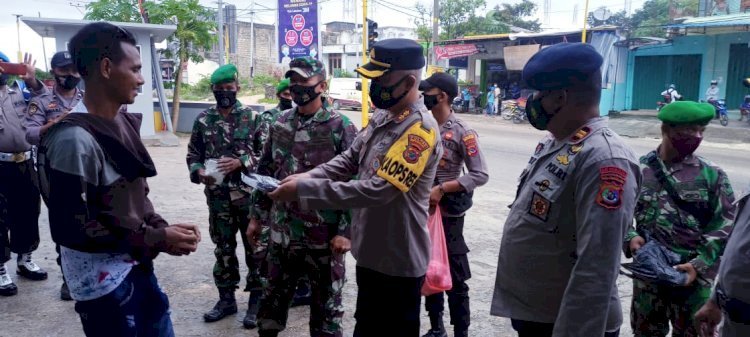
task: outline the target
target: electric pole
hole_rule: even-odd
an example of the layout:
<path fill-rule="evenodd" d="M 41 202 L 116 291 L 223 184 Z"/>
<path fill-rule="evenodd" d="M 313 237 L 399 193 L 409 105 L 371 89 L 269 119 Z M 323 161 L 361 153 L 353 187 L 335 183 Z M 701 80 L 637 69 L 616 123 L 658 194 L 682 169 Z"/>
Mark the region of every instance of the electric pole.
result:
<path fill-rule="evenodd" d="M 18 14 L 14 14 L 12 15 L 16 16 L 17 29 L 18 49 L 17 55 L 18 57 L 18 63 L 23 63 L 23 58 L 21 50 L 20 28 L 20 17 L 23 16 Z"/>
<path fill-rule="evenodd" d="M 439 38 L 439 0 L 434 0 L 433 11 L 433 16 L 432 20 L 433 25 L 432 36 L 432 46 L 430 52 L 427 54 L 431 55 L 431 64 L 437 65 L 437 62 L 435 50 L 435 45 Z"/>
<path fill-rule="evenodd" d="M 254 63 L 255 41 L 254 18 L 255 12 L 254 10 L 255 0 L 252 0 L 251 5 L 251 16 L 250 20 L 251 26 L 250 31 L 251 29 L 250 36 L 250 78 L 254 77 Z"/>
<path fill-rule="evenodd" d="M 224 21 L 223 4 L 223 0 L 218 0 L 218 13 L 217 11 L 218 19 L 218 33 L 219 65 L 221 66 L 225 64 L 224 45 Z"/>
<path fill-rule="evenodd" d="M 368 52 L 368 43 L 369 39 L 367 23 L 368 0 L 362 0 L 363 5 L 362 34 L 362 65 L 367 64 L 369 55 Z M 369 88 L 368 79 L 362 76 L 361 81 L 361 86 L 362 98 L 361 102 L 362 120 L 362 128 L 366 127 L 369 120 Z"/>
<path fill-rule="evenodd" d="M 46 72 L 49 72 L 49 63 L 51 62 L 47 62 L 47 57 L 46 59 L 47 54 L 46 53 L 46 49 L 44 41 L 44 37 L 43 36 L 41 37 L 42 43 L 43 55 L 44 59 L 45 69 Z M 38 14 L 39 18 L 41 18 L 41 14 L 39 11 Z"/>

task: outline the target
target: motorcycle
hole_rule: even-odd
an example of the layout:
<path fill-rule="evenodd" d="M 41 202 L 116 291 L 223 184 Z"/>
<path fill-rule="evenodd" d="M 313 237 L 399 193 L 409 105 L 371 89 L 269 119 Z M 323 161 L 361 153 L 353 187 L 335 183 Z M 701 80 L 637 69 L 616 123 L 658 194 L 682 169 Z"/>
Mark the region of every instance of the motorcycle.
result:
<path fill-rule="evenodd" d="M 741 113 L 739 121 L 743 121 L 743 118 L 747 118 L 747 122 L 750 123 L 750 95 L 746 95 L 744 98 L 743 102 L 740 107 L 740 113 Z"/>
<path fill-rule="evenodd" d="M 463 100 L 462 98 L 457 96 L 457 97 L 454 98 L 452 102 L 452 107 L 455 112 L 459 112 L 460 113 L 465 112 L 463 108 Z"/>
<path fill-rule="evenodd" d="M 520 105 L 521 102 L 514 100 L 507 100 L 502 102 L 502 110 L 501 117 L 506 120 L 512 120 L 514 124 L 518 124 L 522 123 L 526 121 L 526 116 L 525 112 Z"/>
<path fill-rule="evenodd" d="M 662 95 L 663 97 L 663 101 L 658 101 L 656 110 L 659 111 L 665 106 L 670 103 L 672 102 L 672 96 L 668 94 L 664 95 Z"/>
<path fill-rule="evenodd" d="M 708 103 L 712 104 L 715 108 L 717 116 L 719 117 L 720 123 L 723 126 L 727 126 L 729 122 L 725 99 L 721 99 L 713 100 L 713 99 L 708 101 Z"/>

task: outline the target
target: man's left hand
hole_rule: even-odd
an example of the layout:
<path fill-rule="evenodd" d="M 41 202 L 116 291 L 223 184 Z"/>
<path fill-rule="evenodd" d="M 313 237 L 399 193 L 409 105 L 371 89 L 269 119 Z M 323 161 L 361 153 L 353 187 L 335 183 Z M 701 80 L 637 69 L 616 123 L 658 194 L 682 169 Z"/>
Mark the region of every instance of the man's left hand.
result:
<path fill-rule="evenodd" d="M 289 202 L 298 200 L 297 191 L 297 180 L 295 179 L 286 182 L 282 184 L 272 192 L 268 193 L 268 195 L 272 200 L 280 202 Z"/>
<path fill-rule="evenodd" d="M 430 194 L 429 205 L 429 206 L 434 207 L 437 205 L 443 196 L 443 194 L 440 190 L 439 186 L 434 186 L 436 187 L 433 187 Z"/>
<path fill-rule="evenodd" d="M 337 235 L 330 241 L 332 251 L 336 254 L 343 254 L 351 250 L 351 243 L 349 239 L 343 236 Z"/>
<path fill-rule="evenodd" d="M 222 173 L 226 175 L 236 170 L 242 166 L 242 165 L 239 159 L 235 158 L 222 157 L 218 161 L 217 167 Z"/>
<path fill-rule="evenodd" d="M 686 272 L 687 274 L 687 278 L 685 286 L 690 286 L 694 282 L 697 277 L 697 272 L 694 266 L 690 263 L 686 263 L 674 266 L 675 269 L 679 271 Z"/>

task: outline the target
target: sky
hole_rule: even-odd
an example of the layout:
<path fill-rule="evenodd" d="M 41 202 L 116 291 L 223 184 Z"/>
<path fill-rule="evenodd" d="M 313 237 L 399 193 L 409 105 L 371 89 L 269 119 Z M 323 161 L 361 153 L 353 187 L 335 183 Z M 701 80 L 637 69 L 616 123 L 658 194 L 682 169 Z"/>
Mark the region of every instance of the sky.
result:
<path fill-rule="evenodd" d="M 55 51 L 54 39 L 44 39 L 47 59 L 43 56 L 42 38 L 22 22 L 18 31 L 14 14 L 26 16 L 38 16 L 50 18 L 82 19 L 85 12 L 85 5 L 95 0 L 2 0 L 3 5 L 0 9 L 0 50 L 16 62 L 18 47 L 18 35 L 20 31 L 21 48 L 22 52 L 30 52 L 37 61 L 37 68 L 45 69 Z M 371 16 L 381 27 L 390 26 L 413 27 L 414 7 L 417 1 L 423 2 L 430 9 L 432 5 L 432 0 L 369 0 L 369 5 L 372 10 Z M 550 0 L 551 4 L 549 25 L 543 25 L 544 28 L 555 29 L 571 29 L 583 26 L 585 0 Z M 357 1 L 357 11 L 361 13 L 361 0 L 320 0 L 321 23 L 333 21 L 354 21 L 353 9 L 345 13 L 345 1 L 353 8 L 352 2 Z M 255 5 L 258 11 L 255 16 L 256 22 L 272 24 L 275 20 L 275 10 L 278 0 L 255 0 Z M 625 0 L 589 0 L 589 11 L 605 6 L 614 13 L 625 9 Z M 225 3 L 237 6 L 239 21 L 250 21 L 250 11 L 252 0 L 224 0 Z M 478 9 L 478 13 L 482 13 L 501 3 L 517 3 L 521 0 L 487 0 L 487 9 Z M 534 0 L 538 5 L 536 16 L 542 22 L 544 0 Z M 631 13 L 642 6 L 644 0 L 631 0 Z M 199 0 L 206 7 L 217 7 L 216 0 Z M 394 5 L 401 3 L 401 7 Z"/>

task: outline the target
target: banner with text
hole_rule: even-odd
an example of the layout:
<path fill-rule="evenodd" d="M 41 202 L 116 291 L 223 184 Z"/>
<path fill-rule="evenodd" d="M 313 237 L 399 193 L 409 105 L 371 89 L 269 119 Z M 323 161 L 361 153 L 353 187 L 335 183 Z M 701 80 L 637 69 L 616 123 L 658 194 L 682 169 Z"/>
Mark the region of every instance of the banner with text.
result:
<path fill-rule="evenodd" d="M 318 14 L 317 12 L 318 0 L 278 0 L 278 24 L 279 62 L 283 65 L 288 65 L 291 60 L 298 57 L 309 56 L 316 58 L 320 56 L 321 51 L 318 41 Z"/>
<path fill-rule="evenodd" d="M 449 59 L 468 56 L 476 54 L 479 52 L 475 44 L 460 44 L 456 45 L 435 46 L 435 53 L 438 60 L 445 59 Z"/>

